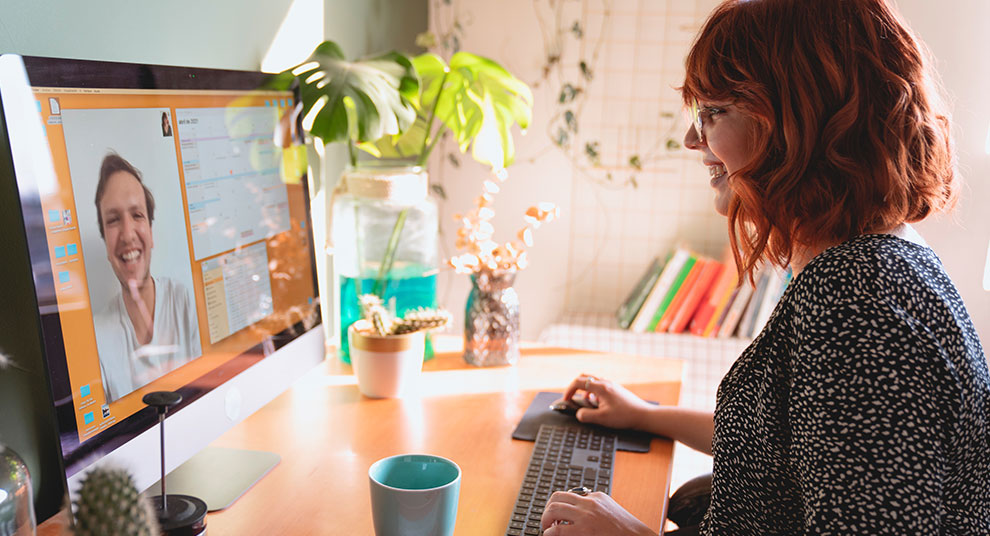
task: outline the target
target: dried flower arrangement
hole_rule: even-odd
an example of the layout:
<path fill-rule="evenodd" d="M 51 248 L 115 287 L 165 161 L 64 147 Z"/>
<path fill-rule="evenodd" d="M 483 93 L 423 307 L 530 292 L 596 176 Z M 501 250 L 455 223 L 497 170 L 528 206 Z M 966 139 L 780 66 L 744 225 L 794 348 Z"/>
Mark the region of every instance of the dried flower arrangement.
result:
<path fill-rule="evenodd" d="M 385 307 L 380 297 L 374 294 L 364 294 L 359 297 L 363 317 L 372 332 L 363 334 L 368 335 L 386 336 L 407 334 L 427 330 L 433 330 L 441 328 L 450 323 L 452 317 L 445 309 L 435 309 L 419 308 L 408 311 L 400 318 L 395 318 Z"/>
<path fill-rule="evenodd" d="M 495 214 L 493 206 L 494 197 L 500 190 L 498 182 L 504 182 L 508 176 L 506 170 L 496 168 L 494 173 L 498 181 L 486 180 L 483 184 L 484 192 L 475 199 L 475 208 L 467 214 L 456 214 L 454 219 L 460 222 L 461 226 L 457 233 L 456 248 L 465 252 L 451 258 L 448 262 L 458 273 L 473 274 L 481 271 L 502 272 L 515 272 L 523 269 L 529 264 L 525 248 L 533 246 L 533 231 L 559 217 L 559 207 L 549 202 L 542 202 L 529 208 L 524 215 L 525 224 L 518 232 L 515 240 L 500 244 L 493 239 L 494 227 L 491 221 Z"/>

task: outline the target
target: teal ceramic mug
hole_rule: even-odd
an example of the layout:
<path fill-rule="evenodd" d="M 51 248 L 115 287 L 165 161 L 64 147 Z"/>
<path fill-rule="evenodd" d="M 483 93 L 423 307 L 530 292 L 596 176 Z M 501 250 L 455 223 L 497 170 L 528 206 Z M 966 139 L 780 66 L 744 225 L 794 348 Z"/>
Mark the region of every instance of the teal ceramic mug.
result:
<path fill-rule="evenodd" d="M 420 454 L 404 454 L 381 459 L 370 466 L 369 471 L 373 522 L 376 536 L 449 536 L 453 534 L 456 518 L 461 476 L 461 471 L 457 464 L 443 457 Z"/>

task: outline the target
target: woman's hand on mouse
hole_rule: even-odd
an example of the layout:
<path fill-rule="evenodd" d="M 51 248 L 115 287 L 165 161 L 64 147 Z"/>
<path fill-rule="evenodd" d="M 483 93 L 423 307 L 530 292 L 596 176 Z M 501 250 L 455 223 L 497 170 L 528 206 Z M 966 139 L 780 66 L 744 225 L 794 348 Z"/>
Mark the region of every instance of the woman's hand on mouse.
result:
<path fill-rule="evenodd" d="M 584 497 L 570 492 L 558 491 L 551 495 L 543 514 L 541 523 L 545 536 L 584 536 L 613 535 L 633 536 L 638 535 L 657 535 L 651 529 L 633 516 L 608 495 L 597 491 Z"/>
<path fill-rule="evenodd" d="M 621 385 L 592 375 L 582 374 L 572 381 L 564 394 L 564 398 L 569 400 L 580 391 L 584 391 L 587 400 L 597 408 L 587 407 L 578 410 L 576 416 L 579 421 L 619 429 L 633 429 L 640 428 L 644 416 L 653 406 L 640 398 Z"/>

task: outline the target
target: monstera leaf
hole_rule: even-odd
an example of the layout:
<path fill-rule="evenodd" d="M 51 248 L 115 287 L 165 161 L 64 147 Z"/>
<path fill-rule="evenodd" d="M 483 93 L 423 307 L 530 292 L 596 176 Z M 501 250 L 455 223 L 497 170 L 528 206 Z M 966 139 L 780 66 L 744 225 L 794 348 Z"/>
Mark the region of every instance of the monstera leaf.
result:
<path fill-rule="evenodd" d="M 505 166 L 509 165 L 514 159 L 514 148 L 510 127 L 517 121 L 522 129 L 527 128 L 531 119 L 533 96 L 527 85 L 513 76 L 492 60 L 466 52 L 458 52 L 451 59 L 446 82 L 438 97 L 436 116 L 450 129 L 463 153 L 470 143 L 499 143 Z M 492 128 L 499 134 L 496 140 L 482 140 L 477 137 L 484 127 Z M 480 147 L 473 147 L 473 153 L 477 159 Z M 426 78 L 419 68 L 417 63 L 417 70 L 422 78 Z"/>
<path fill-rule="evenodd" d="M 360 147 L 373 155 L 385 158 L 416 158 L 419 164 L 424 164 L 433 147 L 446 129 L 450 130 L 462 153 L 473 144 L 472 153 L 476 159 L 489 163 L 493 154 L 500 155 L 502 161 L 497 164 L 508 166 L 514 158 L 514 146 L 510 128 L 517 122 L 524 130 L 531 120 L 533 98 L 529 87 L 492 60 L 465 52 L 459 52 L 451 58 L 449 66 L 438 55 L 426 53 L 412 59 L 420 84 L 416 122 L 402 135 L 387 137 Z M 443 124 L 435 132 L 431 132 L 434 118 Z M 494 134 L 485 137 L 486 131 Z"/>
<path fill-rule="evenodd" d="M 410 59 L 400 53 L 392 52 L 376 58 L 351 62 L 346 60 L 339 46 L 329 40 L 320 44 L 306 62 L 282 74 L 283 79 L 289 73 L 300 81 L 300 98 L 302 105 L 303 126 L 312 136 L 320 138 L 326 144 L 349 140 L 355 143 L 371 142 L 386 136 L 399 134 L 410 126 L 416 118 L 415 102 L 419 93 L 419 83 Z"/>

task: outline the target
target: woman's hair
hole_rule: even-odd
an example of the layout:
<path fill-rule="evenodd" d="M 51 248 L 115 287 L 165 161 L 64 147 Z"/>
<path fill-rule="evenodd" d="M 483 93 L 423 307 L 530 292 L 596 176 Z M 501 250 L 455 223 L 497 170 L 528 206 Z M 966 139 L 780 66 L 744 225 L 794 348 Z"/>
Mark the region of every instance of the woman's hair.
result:
<path fill-rule="evenodd" d="M 882 231 L 952 206 L 957 190 L 948 117 L 940 108 L 935 77 L 923 46 L 886 0 L 726 0 L 710 15 L 687 57 L 683 99 L 729 103 L 754 119 L 753 160 L 728 178 L 734 194 L 728 209 L 730 242 L 741 274 L 751 275 L 762 258 L 786 267 L 796 247 L 837 243 L 861 234 Z"/>
<path fill-rule="evenodd" d="M 100 205 L 110 176 L 117 172 L 123 171 L 133 176 L 140 183 L 144 193 L 149 224 L 154 221 L 155 200 L 150 190 L 143 182 L 141 172 L 126 160 L 114 152 L 110 152 L 104 156 L 101 164 L 95 197 L 95 202 L 99 229 L 101 237 L 105 238 L 104 229 L 104 224 Z"/>

